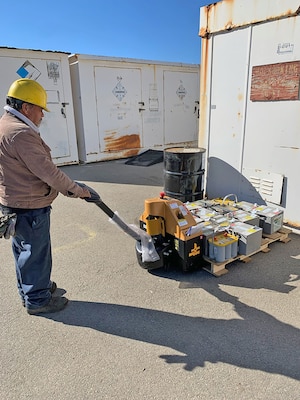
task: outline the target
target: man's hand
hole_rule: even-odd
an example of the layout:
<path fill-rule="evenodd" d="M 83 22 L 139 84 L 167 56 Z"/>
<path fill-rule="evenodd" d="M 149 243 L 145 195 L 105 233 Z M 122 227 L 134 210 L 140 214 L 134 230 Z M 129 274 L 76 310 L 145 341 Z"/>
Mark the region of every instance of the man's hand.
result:
<path fill-rule="evenodd" d="M 94 202 L 101 201 L 100 195 L 92 188 L 85 184 L 81 182 L 78 182 L 76 181 L 77 184 L 84 189 L 88 190 L 90 195 L 90 197 L 84 197 L 82 198 L 88 202 Z"/>

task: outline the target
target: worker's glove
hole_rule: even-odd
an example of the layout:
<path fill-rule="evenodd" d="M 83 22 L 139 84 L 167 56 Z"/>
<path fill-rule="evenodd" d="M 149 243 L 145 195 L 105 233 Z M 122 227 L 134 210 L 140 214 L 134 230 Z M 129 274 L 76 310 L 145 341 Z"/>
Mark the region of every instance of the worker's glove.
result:
<path fill-rule="evenodd" d="M 5 239 L 9 239 L 10 237 L 15 235 L 15 226 L 17 218 L 15 213 L 11 214 L 10 214 L 3 216 L 0 217 L 0 238 L 4 237 Z"/>
<path fill-rule="evenodd" d="M 101 201 L 100 195 L 92 188 L 84 184 L 85 183 L 75 181 L 80 187 L 85 188 L 90 192 L 91 197 L 85 197 L 84 200 L 88 202 L 91 202 L 95 203 Z"/>

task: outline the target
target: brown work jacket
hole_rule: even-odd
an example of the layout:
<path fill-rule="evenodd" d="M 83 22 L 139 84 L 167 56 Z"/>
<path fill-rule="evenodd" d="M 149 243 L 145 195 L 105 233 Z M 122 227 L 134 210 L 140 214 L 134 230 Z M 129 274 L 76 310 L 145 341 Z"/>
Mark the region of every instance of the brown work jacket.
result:
<path fill-rule="evenodd" d="M 80 187 L 54 164 L 51 157 L 50 149 L 37 132 L 9 112 L 5 112 L 0 121 L 0 203 L 5 206 L 16 208 L 29 209 L 33 209 L 45 207 L 50 205 L 60 192 L 64 195 L 72 197 L 82 197 L 86 196 L 86 190 Z"/>

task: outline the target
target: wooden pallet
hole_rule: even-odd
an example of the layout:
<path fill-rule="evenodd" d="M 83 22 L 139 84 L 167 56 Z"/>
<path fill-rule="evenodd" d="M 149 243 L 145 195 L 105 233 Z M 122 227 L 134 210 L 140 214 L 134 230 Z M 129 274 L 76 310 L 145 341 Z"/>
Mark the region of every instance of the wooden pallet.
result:
<path fill-rule="evenodd" d="M 288 235 L 293 231 L 287 228 L 281 228 L 280 230 L 272 234 L 263 234 L 261 245 L 259 249 L 252 253 L 247 255 L 237 255 L 236 257 L 225 260 L 224 262 L 218 263 L 212 260 L 205 256 L 202 258 L 209 264 L 202 268 L 216 277 L 222 276 L 229 271 L 225 267 L 235 261 L 241 261 L 246 263 L 251 261 L 251 256 L 260 252 L 267 253 L 270 251 L 269 245 L 274 242 L 277 241 L 285 243 L 289 242 L 291 239 Z"/>

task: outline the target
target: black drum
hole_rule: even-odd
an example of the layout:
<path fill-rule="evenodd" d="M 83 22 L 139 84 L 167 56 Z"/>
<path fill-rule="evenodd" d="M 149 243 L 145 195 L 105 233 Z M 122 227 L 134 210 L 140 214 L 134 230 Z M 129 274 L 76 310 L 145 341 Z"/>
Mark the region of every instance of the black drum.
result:
<path fill-rule="evenodd" d="M 202 148 L 168 148 L 164 150 L 164 191 L 167 196 L 178 199 L 183 202 L 192 201 L 203 199 L 204 185 L 204 154 L 206 150 Z"/>

